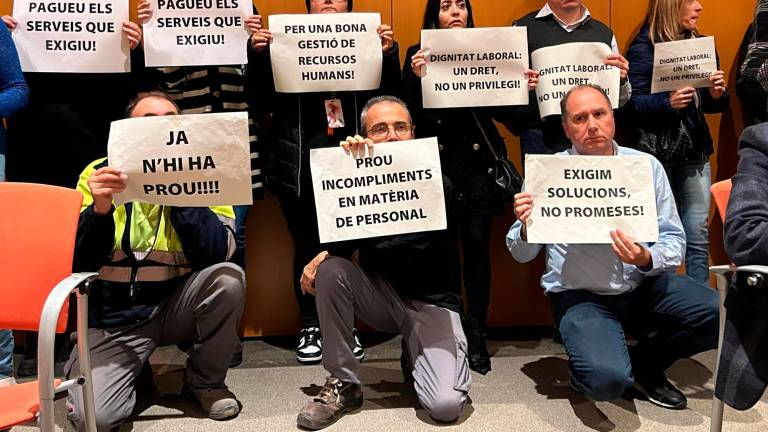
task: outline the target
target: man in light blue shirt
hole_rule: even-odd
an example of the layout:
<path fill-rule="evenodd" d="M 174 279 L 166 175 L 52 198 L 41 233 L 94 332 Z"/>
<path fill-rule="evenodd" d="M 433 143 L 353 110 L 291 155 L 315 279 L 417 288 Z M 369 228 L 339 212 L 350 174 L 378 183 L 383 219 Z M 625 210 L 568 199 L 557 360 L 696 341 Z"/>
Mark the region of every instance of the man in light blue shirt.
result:
<path fill-rule="evenodd" d="M 649 154 L 653 171 L 660 238 L 654 244 L 638 243 L 620 229 L 611 230 L 612 244 L 532 244 L 527 242 L 526 225 L 534 205 L 531 194 L 524 192 L 515 196 L 515 212 L 518 219 L 507 234 L 507 247 L 518 262 L 532 261 L 544 247 L 548 261 L 541 283 L 550 300 L 554 316 L 569 356 L 571 386 L 593 400 L 613 400 L 635 382 L 653 404 L 672 409 L 684 409 L 687 403 L 685 396 L 665 378 L 665 370 L 677 360 L 717 347 L 719 303 L 715 290 L 688 277 L 674 274 L 684 255 L 685 237 L 668 180 L 660 163 Z M 560 154 L 583 155 L 635 155 L 644 153 L 619 146 L 613 141 L 615 126 L 610 102 L 601 87 L 586 85 L 573 88 L 562 101 L 563 127 L 573 146 Z M 627 348 L 625 331 L 638 341 L 637 345 Z"/>

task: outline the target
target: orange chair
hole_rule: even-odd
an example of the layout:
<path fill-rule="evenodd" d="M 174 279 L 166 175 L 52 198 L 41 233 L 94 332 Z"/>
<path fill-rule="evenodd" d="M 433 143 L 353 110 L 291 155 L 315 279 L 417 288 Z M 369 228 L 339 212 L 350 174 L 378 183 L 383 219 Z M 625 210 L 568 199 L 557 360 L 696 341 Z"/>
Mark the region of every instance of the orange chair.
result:
<path fill-rule="evenodd" d="M 729 198 L 732 187 L 732 182 L 730 178 L 716 183 L 711 186 L 710 190 L 716 205 L 719 214 L 724 223 L 725 220 L 725 216 Z"/>
<path fill-rule="evenodd" d="M 714 377 L 717 377 L 717 368 L 719 367 L 720 353 L 722 348 L 726 311 L 724 307 L 724 301 L 727 293 L 728 283 L 728 274 L 732 272 L 745 272 L 761 274 L 768 276 L 768 267 L 764 266 L 744 266 L 738 267 L 731 265 L 710 266 L 710 272 L 716 276 L 717 288 L 720 295 L 720 331 L 719 336 L 717 364 Z M 733 182 L 729 179 L 713 184 L 710 189 L 721 219 L 725 223 L 726 211 Z M 722 428 L 724 408 L 723 402 L 713 396 L 713 402 L 711 415 L 710 432 L 721 432 Z"/>
<path fill-rule="evenodd" d="M 96 431 L 94 405 L 87 334 L 87 303 L 88 285 L 98 273 L 72 273 L 75 236 L 78 224 L 82 194 L 74 190 L 45 185 L 18 183 L 0 183 L 0 298 L 4 304 L 0 311 L 0 328 L 19 330 L 38 331 L 38 381 L 15 385 L 0 389 L 0 430 L 33 421 L 39 412 L 38 425 L 44 432 L 55 431 L 54 410 L 54 394 L 82 385 L 88 431 Z M 65 331 L 67 319 L 67 304 L 70 294 L 77 291 L 77 312 L 78 350 L 81 369 L 78 376 L 65 382 L 54 380 L 54 333 Z"/>

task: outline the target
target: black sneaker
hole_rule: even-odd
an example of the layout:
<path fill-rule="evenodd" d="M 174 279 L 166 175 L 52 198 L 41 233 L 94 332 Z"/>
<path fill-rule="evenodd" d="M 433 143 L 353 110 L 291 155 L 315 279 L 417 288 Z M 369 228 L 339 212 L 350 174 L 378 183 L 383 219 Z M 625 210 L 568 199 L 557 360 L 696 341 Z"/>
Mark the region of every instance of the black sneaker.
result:
<path fill-rule="evenodd" d="M 362 361 L 364 359 L 365 355 L 364 349 L 358 337 L 357 329 L 353 327 L 354 345 L 353 350 L 353 354 L 358 361 Z"/>
<path fill-rule="evenodd" d="M 316 364 L 322 361 L 322 336 L 318 327 L 308 327 L 301 330 L 299 334 L 299 343 L 296 356 L 298 361 L 303 364 Z"/>
<path fill-rule="evenodd" d="M 642 374 L 634 371 L 635 379 L 635 387 L 645 395 L 649 402 L 661 407 L 669 409 L 680 410 L 685 409 L 687 405 L 687 400 L 684 394 L 666 379 L 663 375 L 655 379 L 650 379 Z"/>
<path fill-rule="evenodd" d="M 322 429 L 329 426 L 334 423 L 346 413 L 360 409 L 363 403 L 362 390 L 361 385 L 342 381 L 335 377 L 328 377 L 324 386 L 316 397 L 305 405 L 297 416 L 297 425 L 305 429 L 316 430 Z"/>

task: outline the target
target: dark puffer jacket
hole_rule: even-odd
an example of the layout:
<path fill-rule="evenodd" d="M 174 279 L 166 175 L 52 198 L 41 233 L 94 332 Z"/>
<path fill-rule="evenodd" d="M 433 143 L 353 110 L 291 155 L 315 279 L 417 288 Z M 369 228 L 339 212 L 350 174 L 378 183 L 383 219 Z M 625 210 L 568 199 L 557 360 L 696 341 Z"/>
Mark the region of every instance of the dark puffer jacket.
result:
<path fill-rule="evenodd" d="M 631 134 L 629 146 L 653 155 L 663 163 L 696 162 L 706 161 L 713 152 L 713 141 L 707 124 L 704 117 L 704 113 L 719 113 L 727 110 L 729 97 L 728 92 L 718 99 L 712 98 L 707 88 L 697 89 L 699 103 L 693 102 L 684 109 L 676 110 L 671 107 L 668 92 L 650 94 L 653 71 L 654 46 L 650 39 L 648 26 L 644 25 L 631 44 L 626 57 L 630 64 L 629 77 L 633 90 L 631 100 L 624 108 L 622 115 L 623 122 Z"/>
<path fill-rule="evenodd" d="M 271 191 L 277 194 L 297 197 L 307 192 L 302 190 L 311 186 L 309 167 L 309 149 L 334 146 L 347 137 L 363 133 L 363 126 L 359 124 L 359 116 L 366 102 L 374 96 L 387 94 L 396 95 L 399 89 L 400 77 L 399 48 L 395 42 L 394 47 L 383 56 L 382 75 L 380 88 L 374 91 L 292 94 L 275 92 L 269 49 L 257 53 L 249 47 L 249 60 L 247 72 L 247 85 L 250 96 L 249 102 L 260 110 L 273 113 L 273 136 L 266 138 L 267 160 L 267 183 Z M 325 108 L 325 100 L 340 99 L 346 127 L 334 129 L 329 136 Z"/>

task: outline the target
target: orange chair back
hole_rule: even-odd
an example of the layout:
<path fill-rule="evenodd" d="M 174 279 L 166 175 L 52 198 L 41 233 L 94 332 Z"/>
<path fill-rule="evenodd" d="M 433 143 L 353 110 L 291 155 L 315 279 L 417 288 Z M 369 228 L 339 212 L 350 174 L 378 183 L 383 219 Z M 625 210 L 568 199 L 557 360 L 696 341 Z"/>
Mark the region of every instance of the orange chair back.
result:
<path fill-rule="evenodd" d="M 717 208 L 722 221 L 725 221 L 726 210 L 728 205 L 729 198 L 732 187 L 732 183 L 731 179 L 727 179 L 716 183 L 711 186 L 710 189 Z"/>
<path fill-rule="evenodd" d="M 0 300 L 4 304 L 0 308 L 0 328 L 37 331 L 43 305 L 50 291 L 63 279 L 71 274 L 75 240 L 83 194 L 75 190 L 47 185 L 5 182 L 0 184 Z M 68 305 L 64 305 L 56 330 L 63 333 L 66 327 Z"/>

